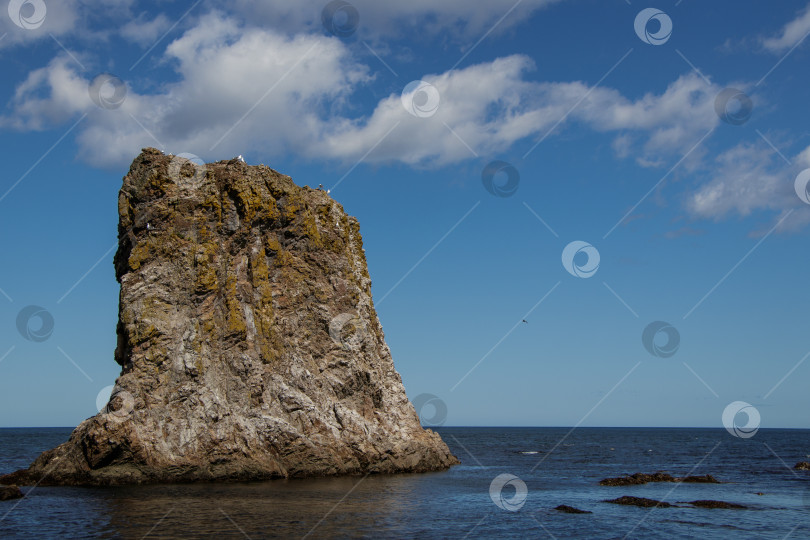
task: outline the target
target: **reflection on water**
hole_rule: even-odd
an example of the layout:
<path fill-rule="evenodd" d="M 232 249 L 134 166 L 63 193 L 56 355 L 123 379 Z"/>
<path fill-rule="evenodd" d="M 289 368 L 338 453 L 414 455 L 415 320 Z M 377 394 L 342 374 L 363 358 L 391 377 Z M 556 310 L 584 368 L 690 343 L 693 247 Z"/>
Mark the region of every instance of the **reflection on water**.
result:
<path fill-rule="evenodd" d="M 435 493 L 419 493 L 425 490 L 425 476 L 437 477 L 447 473 L 434 473 L 427 475 L 396 475 L 299 480 L 279 480 L 260 483 L 139 486 L 108 488 L 71 488 L 37 487 L 23 503 L 28 522 L 9 529 L 3 527 L 18 520 L 0 522 L 0 532 L 5 536 L 33 532 L 44 537 L 69 536 L 77 537 L 98 536 L 106 538 L 157 538 L 248 537 L 255 538 L 278 537 L 397 537 L 410 536 L 422 527 L 412 521 L 421 514 L 449 523 L 455 518 L 452 505 L 442 503 Z M 421 536 L 430 536 L 430 530 L 426 528 Z M 32 522 L 32 516 L 41 516 Z"/>

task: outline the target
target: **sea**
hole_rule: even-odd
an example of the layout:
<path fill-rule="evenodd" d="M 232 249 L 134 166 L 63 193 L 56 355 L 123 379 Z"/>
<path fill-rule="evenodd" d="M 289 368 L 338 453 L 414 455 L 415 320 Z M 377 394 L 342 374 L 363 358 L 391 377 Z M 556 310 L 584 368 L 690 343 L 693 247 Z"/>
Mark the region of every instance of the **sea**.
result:
<path fill-rule="evenodd" d="M 95 488 L 27 486 L 24 499 L 0 502 L 0 538 L 420 538 L 536 538 L 655 539 L 697 538 L 810 539 L 810 471 L 794 470 L 797 461 L 810 461 L 810 430 L 762 429 L 749 438 L 737 437 L 722 429 L 435 427 L 462 464 L 443 472 L 218 484 L 164 485 Z M 67 440 L 71 428 L 0 429 L 0 474 L 26 467 L 38 454 Z M 650 473 L 664 470 L 675 476 L 712 474 L 721 484 L 659 483 L 622 487 L 599 486 L 600 479 L 638 472 Z M 644 508 L 603 502 L 626 495 L 654 499 L 677 505 L 669 508 Z M 745 505 L 746 509 L 711 509 L 691 507 L 685 502 L 708 499 Z M 554 509 L 564 504 L 592 513 L 568 514 Z"/>

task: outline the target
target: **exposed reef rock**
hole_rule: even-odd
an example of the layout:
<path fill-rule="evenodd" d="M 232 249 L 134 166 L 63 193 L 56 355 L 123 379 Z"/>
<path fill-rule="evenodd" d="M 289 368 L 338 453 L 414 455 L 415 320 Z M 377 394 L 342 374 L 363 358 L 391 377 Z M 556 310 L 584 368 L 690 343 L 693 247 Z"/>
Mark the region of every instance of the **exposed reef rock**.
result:
<path fill-rule="evenodd" d="M 357 221 L 323 191 L 299 187 L 289 178 L 265 166 L 249 166 L 237 159 L 201 165 L 147 148 L 133 163 L 119 194 L 119 245 L 115 260 L 116 276 L 121 286 L 116 361 L 123 367 L 106 410 L 79 425 L 66 443 L 41 455 L 29 468 L 0 479 L 19 484 L 110 485 L 135 483 L 262 479 L 346 474 L 419 472 L 445 469 L 458 462 L 438 434 L 422 428 L 395 368 L 372 302 L 371 284 Z"/>
<path fill-rule="evenodd" d="M 697 500 L 686 503 L 693 506 L 701 508 L 712 509 L 747 509 L 747 507 L 743 505 L 721 501 L 711 500 Z"/>
<path fill-rule="evenodd" d="M 589 511 L 583 510 L 567 505 L 559 505 L 553 509 L 564 513 L 577 514 L 589 514 L 593 512 Z"/>
<path fill-rule="evenodd" d="M 623 496 L 616 499 L 602 501 L 609 503 L 623 505 L 629 505 L 647 508 L 658 507 L 662 508 L 679 507 L 684 508 L 678 504 L 673 504 L 648 498 L 629 496 Z M 688 504 L 695 508 L 714 509 L 747 509 L 747 507 L 740 504 L 714 500 L 698 500 L 694 501 L 681 503 L 680 504 Z"/>
<path fill-rule="evenodd" d="M 18 486 L 14 485 L 0 485 L 0 501 L 3 501 L 21 498 L 24 496 Z"/>
<path fill-rule="evenodd" d="M 695 483 L 722 483 L 711 475 L 697 476 L 676 477 L 664 472 L 657 472 L 652 474 L 638 473 L 621 477 L 611 478 L 607 478 L 600 481 L 599 484 L 605 486 L 619 486 L 640 485 L 652 482 L 672 482 Z"/>
<path fill-rule="evenodd" d="M 794 467 L 795 469 L 800 470 L 810 470 L 810 462 L 798 462 Z"/>
<path fill-rule="evenodd" d="M 653 507 L 668 508 L 673 506 L 672 504 L 665 502 L 647 498 L 628 496 L 623 496 L 616 499 L 608 500 L 603 501 L 603 502 L 621 505 L 629 505 L 647 508 Z"/>

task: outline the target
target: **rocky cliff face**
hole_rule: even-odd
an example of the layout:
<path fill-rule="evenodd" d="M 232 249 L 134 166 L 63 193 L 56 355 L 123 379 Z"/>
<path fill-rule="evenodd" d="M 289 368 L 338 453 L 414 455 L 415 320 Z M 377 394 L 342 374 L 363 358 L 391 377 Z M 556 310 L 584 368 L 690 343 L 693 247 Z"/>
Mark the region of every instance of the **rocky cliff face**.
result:
<path fill-rule="evenodd" d="M 358 223 L 323 191 L 299 187 L 289 178 L 265 166 L 249 166 L 238 160 L 201 165 L 148 148 L 134 161 L 119 196 L 119 248 L 115 258 L 116 276 L 121 285 L 116 361 L 123 367 L 107 409 L 80 424 L 66 443 L 41 455 L 28 469 L 0 478 L 0 483 L 97 484 L 253 479 L 340 474 L 414 472 L 444 469 L 458 462 L 437 434 L 422 428 L 397 374 L 372 302 L 369 277 Z"/>

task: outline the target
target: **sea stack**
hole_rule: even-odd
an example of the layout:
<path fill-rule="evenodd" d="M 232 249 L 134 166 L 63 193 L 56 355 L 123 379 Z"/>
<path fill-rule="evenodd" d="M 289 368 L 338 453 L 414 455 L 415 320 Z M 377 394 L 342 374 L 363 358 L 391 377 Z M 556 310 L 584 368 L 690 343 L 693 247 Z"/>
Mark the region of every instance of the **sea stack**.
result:
<path fill-rule="evenodd" d="M 59 485 L 113 485 L 139 483 L 244 480 L 347 474 L 421 472 L 446 469 L 458 462 L 437 433 L 423 428 L 397 373 L 372 301 L 371 284 L 357 221 L 324 191 L 297 186 L 290 178 L 266 166 L 250 166 L 238 159 L 204 165 L 149 148 L 135 159 L 119 193 L 119 246 L 114 260 L 117 279 L 121 284 L 115 360 L 123 367 L 106 410 L 80 424 L 67 442 L 37 458 L 29 468 L 0 478 L 0 483 Z"/>

